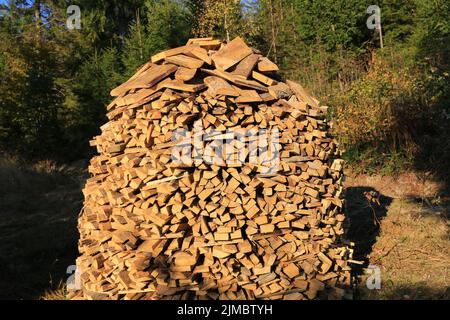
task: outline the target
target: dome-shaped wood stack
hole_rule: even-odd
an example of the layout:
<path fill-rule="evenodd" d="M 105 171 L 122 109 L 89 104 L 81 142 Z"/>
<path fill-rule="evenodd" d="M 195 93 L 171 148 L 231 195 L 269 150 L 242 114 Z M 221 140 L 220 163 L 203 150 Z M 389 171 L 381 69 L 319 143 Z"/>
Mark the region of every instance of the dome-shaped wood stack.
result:
<path fill-rule="evenodd" d="M 282 82 L 276 74 L 278 67 L 258 52 L 250 48 L 239 38 L 227 43 L 208 38 L 190 40 L 185 46 L 157 54 L 129 80 L 110 93 L 117 98 L 107 107 L 109 122 L 101 127 L 102 133 L 91 141 L 100 153 L 92 159 L 89 170 L 92 175 L 84 187 L 85 205 L 79 220 L 80 239 L 77 266 L 81 281 L 81 290 L 70 295 L 74 298 L 101 299 L 291 299 L 342 298 L 350 282 L 349 260 L 352 252 L 340 239 L 343 233 L 342 162 L 325 118 L 326 110 L 299 85 L 290 81 Z"/>

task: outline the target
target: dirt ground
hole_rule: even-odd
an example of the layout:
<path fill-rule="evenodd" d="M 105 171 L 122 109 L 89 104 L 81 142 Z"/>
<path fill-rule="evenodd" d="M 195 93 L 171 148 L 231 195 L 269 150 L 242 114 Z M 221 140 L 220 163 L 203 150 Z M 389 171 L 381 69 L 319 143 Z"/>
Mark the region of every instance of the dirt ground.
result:
<path fill-rule="evenodd" d="M 413 173 L 406 173 L 395 176 L 353 176 L 351 172 L 347 172 L 346 210 L 349 219 L 347 238 L 355 243 L 355 260 L 361 260 L 364 265 L 355 265 L 355 274 L 359 280 L 355 288 L 355 299 L 450 299 L 449 285 L 450 281 L 449 269 L 450 263 L 449 202 L 443 186 L 426 177 L 421 177 Z M 83 200 L 81 190 L 87 176 L 84 169 L 88 164 L 83 161 L 66 166 L 58 166 L 46 161 L 31 165 L 20 165 L 10 160 L 0 159 L 0 263 L 0 299 L 64 299 L 64 285 L 68 276 L 67 268 L 74 264 L 77 254 L 77 219 Z M 368 290 L 366 282 L 369 275 L 363 272 L 370 264 L 380 269 L 381 289 Z M 379 197 L 379 203 L 373 202 L 369 203 L 366 196 L 367 192 Z"/>

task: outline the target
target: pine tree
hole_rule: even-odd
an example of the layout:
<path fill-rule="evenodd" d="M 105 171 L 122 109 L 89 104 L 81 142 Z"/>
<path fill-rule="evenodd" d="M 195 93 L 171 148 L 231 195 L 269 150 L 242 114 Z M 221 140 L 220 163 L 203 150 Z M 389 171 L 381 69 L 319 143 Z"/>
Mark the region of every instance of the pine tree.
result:
<path fill-rule="evenodd" d="M 64 27 L 56 20 L 60 9 L 56 5 L 56 1 L 41 1 L 34 2 L 27 6 L 15 1 L 9 1 L 7 8 L 7 14 L 2 18 L 0 28 L 0 44 L 3 55 L 1 64 L 2 74 L 0 81 L 0 125 L 3 129 L 1 143 L 7 149 L 31 155 L 41 155 L 47 152 L 53 152 L 60 146 L 61 128 L 59 120 L 59 113 L 63 105 L 66 88 L 63 79 L 71 76 L 74 61 L 70 51 L 75 47 L 67 34 L 62 32 Z"/>
<path fill-rule="evenodd" d="M 149 60 L 150 57 L 160 51 L 179 46 L 185 43 L 189 37 L 190 31 L 188 23 L 188 10 L 179 1 L 169 0 L 147 0 L 143 9 L 136 12 L 136 17 L 134 23 L 130 26 L 129 35 L 125 41 L 124 52 L 122 61 L 125 67 L 125 74 L 130 77 L 136 70 L 140 66 Z"/>

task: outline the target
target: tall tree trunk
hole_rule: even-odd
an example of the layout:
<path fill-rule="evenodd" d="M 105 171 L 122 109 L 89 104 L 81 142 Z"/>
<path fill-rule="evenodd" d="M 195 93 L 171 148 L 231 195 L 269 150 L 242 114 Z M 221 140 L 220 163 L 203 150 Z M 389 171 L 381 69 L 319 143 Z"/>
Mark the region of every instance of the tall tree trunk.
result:
<path fill-rule="evenodd" d="M 140 11 L 139 9 L 139 7 L 136 11 L 136 23 L 138 31 L 139 50 L 140 56 L 141 61 L 142 61 L 144 57 L 143 56 L 143 47 L 141 31 Z"/>
<path fill-rule="evenodd" d="M 227 1 L 225 0 L 224 3 L 224 29 L 226 37 L 227 42 L 231 41 L 230 40 L 228 24 L 228 20 L 227 18 L 228 12 L 228 8 Z"/>
<path fill-rule="evenodd" d="M 118 9 L 118 29 L 119 35 L 120 47 L 123 47 L 125 40 L 127 34 L 129 21 L 127 19 L 125 10 L 127 10 L 123 7 L 121 5 Z"/>
<path fill-rule="evenodd" d="M 34 9 L 35 23 L 38 29 L 41 23 L 41 0 L 36 0 L 34 4 Z"/>
<path fill-rule="evenodd" d="M 274 16 L 272 0 L 269 0 L 269 9 L 271 29 L 271 34 L 272 38 L 271 49 L 273 46 L 274 56 L 274 60 L 276 64 L 277 62 L 277 51 L 276 36 L 275 27 Z M 269 52 L 268 55 L 270 53 L 270 49 L 269 48 Z"/>
<path fill-rule="evenodd" d="M 381 21 L 378 27 L 379 31 L 380 43 L 380 48 L 382 49 L 384 48 L 383 35 L 381 23 Z"/>

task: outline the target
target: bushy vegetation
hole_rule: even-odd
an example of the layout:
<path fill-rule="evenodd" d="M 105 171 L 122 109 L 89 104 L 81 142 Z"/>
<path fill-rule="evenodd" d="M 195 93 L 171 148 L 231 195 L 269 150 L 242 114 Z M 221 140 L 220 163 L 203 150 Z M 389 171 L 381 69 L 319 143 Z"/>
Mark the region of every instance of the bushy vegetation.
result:
<path fill-rule="evenodd" d="M 367 29 L 366 21 L 369 16 L 365 9 L 373 3 L 363 0 L 245 0 L 134 0 L 120 1 L 10 0 L 1 2 L 3 11 L 0 18 L 0 147 L 7 152 L 29 157 L 71 159 L 86 157 L 90 151 L 88 142 L 105 120 L 105 106 L 110 100 L 109 91 L 127 78 L 154 53 L 184 43 L 189 37 L 208 36 L 232 38 L 238 35 L 280 65 L 283 75 L 304 84 L 312 93 L 331 106 L 335 131 L 345 150 L 347 159 L 365 171 L 390 171 L 412 166 L 419 168 L 440 168 L 448 178 L 449 147 L 450 97 L 450 3 L 445 0 L 378 0 L 380 6 L 384 48 L 380 48 L 379 31 Z M 67 16 L 66 9 L 71 3 L 81 7 L 81 30 L 68 30 L 65 23 Z"/>
<path fill-rule="evenodd" d="M 368 170 L 381 169 L 391 171 L 399 169 L 405 164 L 410 163 L 417 149 L 414 134 L 420 130 L 421 121 L 428 117 L 428 113 L 423 102 L 423 89 L 415 77 L 415 71 L 406 67 L 400 68 L 389 63 L 390 58 L 374 53 L 367 72 L 357 80 L 351 83 L 348 89 L 335 96 L 335 110 L 334 118 L 337 124 L 335 130 L 346 152 L 346 157 L 351 163 L 358 164 L 364 163 L 363 169 Z"/>
<path fill-rule="evenodd" d="M 337 122 L 336 131 L 342 143 L 348 151 L 346 155 L 349 160 L 358 164 L 362 161 L 367 164 L 358 168 L 365 170 L 395 170 L 410 166 L 422 169 L 437 169 L 444 178 L 449 179 L 449 172 L 444 162 L 448 162 L 449 128 L 449 93 L 448 60 L 443 59 L 450 51 L 448 30 L 449 23 L 440 17 L 440 9 L 448 10 L 448 5 L 438 1 L 433 4 L 416 1 L 411 19 L 406 20 L 407 25 L 396 29 L 391 27 L 386 34 L 387 47 L 373 52 L 366 71 L 356 81 L 352 81 L 348 89 L 341 92 L 334 101 Z"/>

